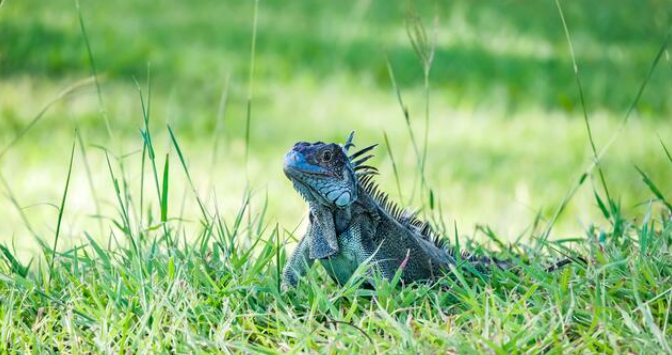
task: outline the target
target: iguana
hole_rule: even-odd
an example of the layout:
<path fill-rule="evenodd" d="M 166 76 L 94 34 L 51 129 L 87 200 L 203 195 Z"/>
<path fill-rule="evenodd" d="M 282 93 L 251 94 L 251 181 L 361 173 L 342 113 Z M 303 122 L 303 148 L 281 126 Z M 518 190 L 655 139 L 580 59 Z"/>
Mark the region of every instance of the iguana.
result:
<path fill-rule="evenodd" d="M 401 267 L 401 282 L 407 284 L 415 282 L 436 280 L 457 264 L 457 258 L 445 241 L 437 236 L 428 223 L 423 222 L 391 201 L 386 194 L 380 191 L 372 178 L 377 173 L 377 169 L 365 164 L 373 155 L 367 154 L 378 145 L 372 145 L 348 155 L 349 150 L 354 147 L 352 131 L 345 144 L 297 142 L 284 157 L 284 172 L 309 205 L 309 225 L 307 231 L 289 259 L 283 274 L 283 284 L 284 288 L 295 286 L 315 260 L 319 260 L 331 278 L 340 284 L 345 284 L 361 264 L 367 262 L 386 279 L 391 279 Z M 478 270 L 487 271 L 493 264 L 497 267 L 509 267 L 508 263 L 491 258 L 465 256 L 464 260 Z"/>

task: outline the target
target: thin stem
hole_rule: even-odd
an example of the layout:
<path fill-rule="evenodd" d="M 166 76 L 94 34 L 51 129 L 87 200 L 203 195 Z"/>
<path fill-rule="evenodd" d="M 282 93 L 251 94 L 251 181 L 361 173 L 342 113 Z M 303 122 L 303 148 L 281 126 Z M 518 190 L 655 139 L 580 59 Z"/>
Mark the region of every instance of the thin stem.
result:
<path fill-rule="evenodd" d="M 563 25 L 564 32 L 569 48 L 573 66 L 574 75 L 578 90 L 585 124 L 591 148 L 600 179 L 607 198 L 607 200 L 611 208 L 612 204 L 612 200 L 607 186 L 603 171 L 599 163 L 597 155 L 597 149 L 595 144 L 589 119 L 582 86 L 579 74 L 579 70 L 573 45 L 565 18 L 559 0 L 555 0 L 556 5 Z"/>
<path fill-rule="evenodd" d="M 73 142 L 71 150 L 70 159 L 67 176 L 64 191 L 62 198 L 58 216 L 57 224 L 53 246 L 52 251 L 52 257 L 50 261 L 49 266 L 50 275 L 53 270 L 53 266 L 56 256 L 58 244 L 61 228 L 65 205 L 68 193 L 70 183 L 73 164 L 74 158 L 74 153 L 77 140 L 75 139 Z"/>
<path fill-rule="evenodd" d="M 246 176 L 249 180 L 248 162 L 249 164 L 249 151 L 251 135 L 250 133 L 251 127 L 252 111 L 253 83 L 255 64 L 257 30 L 258 16 L 258 10 L 259 0 L 255 0 L 254 8 L 251 49 L 250 60 L 250 65 L 248 79 L 247 108 L 245 138 L 245 156 Z"/>

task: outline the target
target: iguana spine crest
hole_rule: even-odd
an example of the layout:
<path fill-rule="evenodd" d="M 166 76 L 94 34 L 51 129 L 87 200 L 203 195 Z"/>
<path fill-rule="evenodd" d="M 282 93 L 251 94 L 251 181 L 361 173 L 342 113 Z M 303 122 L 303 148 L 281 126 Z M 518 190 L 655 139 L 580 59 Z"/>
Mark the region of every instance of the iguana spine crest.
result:
<path fill-rule="evenodd" d="M 392 218 L 402 225 L 418 233 L 425 239 L 432 242 L 436 246 L 442 249 L 446 249 L 447 243 L 446 239 L 435 233 L 429 222 L 423 221 L 417 217 L 417 213 L 402 207 L 397 203 L 390 199 L 388 194 L 384 192 L 379 188 L 377 183 L 373 179 L 373 174 L 368 174 L 359 176 L 359 183 L 363 190 Z"/>

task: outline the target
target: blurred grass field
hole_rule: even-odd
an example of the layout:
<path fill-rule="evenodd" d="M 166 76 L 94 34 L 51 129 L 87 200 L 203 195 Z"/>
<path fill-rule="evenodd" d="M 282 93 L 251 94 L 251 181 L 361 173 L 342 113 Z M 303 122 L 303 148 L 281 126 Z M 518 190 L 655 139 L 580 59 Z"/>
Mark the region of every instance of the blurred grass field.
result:
<path fill-rule="evenodd" d="M 435 47 L 428 83 L 408 31 L 415 24 L 406 1 L 346 1 L 85 0 L 77 1 L 0 0 L 0 192 L 0 354 L 288 353 L 463 354 L 672 353 L 672 283 L 671 156 L 663 146 L 672 147 L 672 63 L 668 51 L 672 5 L 665 0 L 571 1 L 413 1 Z M 305 222 L 306 206 L 281 173 L 284 152 L 297 140 L 342 142 L 353 129 L 359 146 L 381 143 L 373 164 L 381 169 L 381 186 L 404 205 L 417 208 L 431 198 L 419 197 L 417 157 L 409 136 L 404 109 L 419 145 L 424 145 L 425 117 L 429 117 L 427 183 L 433 194 L 430 215 L 439 232 L 459 239 L 458 249 L 513 262 L 513 269 L 473 273 L 458 265 L 434 284 L 400 285 L 373 274 L 374 290 L 361 288 L 366 265 L 343 287 L 330 281 L 322 268 L 312 268 L 297 289 L 281 290 L 281 270 Z M 585 101 L 581 104 L 570 48 L 559 13 L 561 6 L 570 33 Z M 598 152 L 613 143 L 586 180 L 578 180 L 593 162 L 592 141 Z M 554 272 L 547 269 L 563 255 L 576 261 Z M 579 181 L 585 181 L 569 201 L 564 199 Z M 94 65 L 101 90 L 91 81 Z M 395 179 L 392 155 L 398 167 L 400 182 Z"/>
<path fill-rule="evenodd" d="M 160 162 L 168 151 L 171 157 L 170 217 L 183 216 L 196 227 L 197 208 L 169 143 L 165 124 L 170 124 L 177 133 L 198 190 L 211 207 L 216 202 L 222 216 L 232 215 L 240 207 L 246 183 L 245 131 L 254 2 L 250 1 L 81 1 L 81 9 L 101 83 L 103 103 L 114 139 L 107 132 L 94 87 L 89 84 L 52 107 L 40 122 L 0 160 L 0 168 L 10 188 L 2 191 L 15 197 L 33 228 L 47 240 L 53 235 L 76 127 L 82 136 L 103 216 L 115 215 L 115 199 L 102 147 L 126 156 L 131 192 L 139 190 L 142 110 L 134 78 L 146 89 L 148 63 L 151 67 L 151 125 Z M 455 221 L 462 231 L 471 236 L 476 225 L 490 225 L 503 239 L 514 239 L 533 222 L 537 214 L 549 219 L 573 183 L 592 161 L 568 47 L 555 4 L 551 1 L 415 2 L 430 34 L 436 22 L 436 52 L 430 75 L 430 129 L 427 174 L 447 221 Z M 365 0 L 336 2 L 260 1 L 255 66 L 253 73 L 249 172 L 256 210 L 268 202 L 268 216 L 290 231 L 303 219 L 305 207 L 281 172 L 282 155 L 296 140 L 342 141 L 352 129 L 356 130 L 358 144 L 383 143 L 383 131 L 389 135 L 392 150 L 399 163 L 403 194 L 408 197 L 413 187 L 415 159 L 386 64 L 389 60 L 418 136 L 423 130 L 424 111 L 423 72 L 406 32 L 406 7 L 404 3 Z M 606 143 L 631 104 L 664 39 L 672 16 L 672 6 L 666 1 L 621 0 L 614 2 L 569 2 L 563 4 L 574 46 L 597 147 Z M 74 1 L 5 0 L 0 13 L 0 149 L 10 142 L 57 93 L 72 83 L 92 75 Z M 649 82 L 634 115 L 602 163 L 609 185 L 629 216 L 639 216 L 650 193 L 633 166 L 638 165 L 669 194 L 672 175 L 658 138 L 672 145 L 671 113 L 672 65 L 666 53 Z M 84 230 L 97 231 L 96 210 L 78 147 L 63 227 L 64 245 L 78 244 Z M 554 236 L 575 237 L 591 223 L 603 223 L 589 184 L 584 186 L 558 221 Z M 1 199 L 0 241 L 13 242 L 19 251 L 28 253 L 33 246 L 28 229 L 9 198 Z M 382 146 L 374 163 L 381 168 L 380 184 L 398 200 L 389 157 Z M 146 198 L 156 208 L 156 199 Z"/>

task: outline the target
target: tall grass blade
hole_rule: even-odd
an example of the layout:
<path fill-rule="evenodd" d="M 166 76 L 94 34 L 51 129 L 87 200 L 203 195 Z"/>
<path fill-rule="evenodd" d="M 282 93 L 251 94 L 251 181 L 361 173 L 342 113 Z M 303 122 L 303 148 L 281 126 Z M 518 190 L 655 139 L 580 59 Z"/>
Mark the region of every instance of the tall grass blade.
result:
<path fill-rule="evenodd" d="M 50 275 L 53 271 L 53 266 L 56 258 L 58 242 L 59 240 L 63 216 L 67 197 L 70 184 L 71 176 L 73 165 L 75 148 L 77 140 L 75 138 L 72 145 L 70 157 L 64 191 L 63 193 L 59 210 L 57 223 L 54 240 L 52 251 L 52 256 L 50 260 L 49 265 Z"/>
<path fill-rule="evenodd" d="M 573 66 L 574 76 L 578 91 L 585 125 L 594 161 L 597 168 L 599 177 L 608 202 L 610 206 L 612 200 L 606 182 L 597 154 L 597 150 L 590 123 L 586 104 L 582 85 L 579 73 L 579 67 L 577 62 L 573 44 L 560 2 L 560 0 L 555 0 L 559 15 L 563 26 L 565 37 L 567 41 Z M 599 195 L 597 191 L 595 191 L 595 195 Z"/>
<path fill-rule="evenodd" d="M 25 225 L 28 230 L 34 238 L 43 249 L 47 249 L 49 248 L 44 240 L 37 234 L 32 225 L 30 221 L 26 215 L 23 208 L 20 205 L 9 184 L 0 170 L 0 181 L 4 186 L 7 193 L 8 197 L 15 208 L 19 214 Z"/>
<path fill-rule="evenodd" d="M 397 166 L 387 134 L 384 130 L 383 134 L 386 147 L 388 154 L 390 157 L 391 162 L 395 179 L 396 185 L 398 191 L 400 202 L 401 200 L 403 204 L 403 195 L 401 187 L 400 179 Z"/>
<path fill-rule="evenodd" d="M 169 176 L 169 154 L 166 154 L 164 169 L 163 174 L 162 190 L 161 199 L 161 222 L 165 223 L 167 221 L 168 205 Z"/>
<path fill-rule="evenodd" d="M 24 266 L 11 252 L 4 244 L 0 244 L 0 250 L 1 254 L 6 258 L 9 264 L 11 272 L 25 278 L 27 275 L 29 270 L 29 266 Z"/>
<path fill-rule="evenodd" d="M 158 201 L 161 207 L 163 203 L 156 164 L 156 156 L 151 136 L 149 124 L 151 104 L 151 67 L 148 63 L 147 70 L 147 101 L 146 105 L 143 97 L 142 90 L 137 80 L 135 80 L 136 86 L 139 93 L 144 121 L 144 131 L 141 129 L 141 133 L 151 164 L 155 187 Z M 170 233 L 169 235 L 167 227 L 164 222 L 162 225 L 164 234 L 164 238 L 167 245 L 171 245 L 172 243 Z"/>
<path fill-rule="evenodd" d="M 411 204 L 415 194 L 416 181 L 419 173 L 421 181 L 424 181 L 424 176 L 422 166 L 422 156 L 418 146 L 417 142 L 410 120 L 410 114 L 407 107 L 404 103 L 401 91 L 396 81 L 393 68 L 388 58 L 386 56 L 386 63 L 391 84 L 395 92 L 398 103 L 403 113 L 407 131 L 415 154 L 417 168 L 415 181 L 414 179 L 413 190 L 409 199 L 408 204 Z M 421 198 L 421 204 L 425 200 Z"/>
<path fill-rule="evenodd" d="M 672 156 L 669 151 L 668 149 L 660 137 L 659 138 L 660 142 L 663 148 L 665 153 L 668 160 L 672 163 Z"/>
<path fill-rule="evenodd" d="M 428 138 L 430 123 L 430 93 L 429 78 L 435 54 L 438 23 L 438 10 L 434 20 L 434 25 L 433 38 L 429 39 L 423 22 L 412 2 L 408 0 L 407 4 L 406 27 L 407 35 L 416 53 L 417 57 L 421 60 L 423 72 L 423 83 L 425 100 L 423 145 L 422 154 L 420 161 L 421 185 L 420 189 L 421 201 L 423 213 L 425 213 L 424 208 L 425 199 L 424 195 L 427 184 L 425 172 L 428 149 Z"/>
<path fill-rule="evenodd" d="M 548 226 L 541 237 L 537 241 L 543 241 L 547 240 L 556 222 L 576 193 L 595 168 L 597 163 L 606 153 L 620 135 L 630 118 L 632 113 L 638 104 L 658 64 L 670 41 L 672 34 L 672 29 L 667 34 L 658 51 L 634 99 L 620 123 L 617 129 L 606 144 L 602 148 L 599 152 L 596 159 L 591 163 L 581 175 L 574 185 L 570 188 L 552 217 L 549 221 Z"/>
<path fill-rule="evenodd" d="M 96 213 L 96 218 L 98 222 L 99 232 L 102 236 L 103 231 L 102 214 L 98 197 L 94 186 L 93 179 L 90 167 L 88 160 L 86 148 L 81 134 L 79 130 L 77 130 L 76 133 L 82 158 L 83 164 L 84 165 L 90 192 L 92 196 Z"/>
<path fill-rule="evenodd" d="M 100 110 L 103 117 L 106 129 L 108 134 L 114 143 L 115 137 L 111 128 L 107 112 L 104 105 L 101 87 L 98 78 L 96 64 L 86 29 L 80 5 L 79 0 L 75 0 L 75 4 L 77 12 L 81 32 L 86 48 L 89 61 L 90 62 L 93 79 L 96 87 L 97 96 Z"/>
<path fill-rule="evenodd" d="M 126 206 L 124 205 L 124 201 L 121 194 L 121 189 L 118 180 L 115 176 L 114 172 L 112 168 L 108 153 L 109 152 L 105 151 L 105 155 L 109 173 L 111 178 L 119 206 L 122 219 L 123 225 L 121 229 L 130 236 L 131 234 L 131 230 L 130 221 Z"/>
<path fill-rule="evenodd" d="M 89 233 L 85 232 L 84 233 L 85 237 L 86 237 L 90 244 L 91 245 L 98 256 L 100 260 L 102 260 L 108 269 L 111 267 L 111 260 L 109 254 L 103 250 L 95 240 L 91 237 Z"/>
<path fill-rule="evenodd" d="M 167 128 L 169 132 L 171 139 L 172 143 L 176 150 L 190 187 L 196 199 L 205 222 L 209 224 L 210 218 L 200 197 L 196 189 L 188 169 L 183 155 L 175 136 L 171 127 L 168 124 Z"/>
<path fill-rule="evenodd" d="M 142 153 L 141 160 L 140 183 L 140 187 L 139 192 L 140 195 L 139 200 L 139 228 L 142 228 L 143 224 L 144 208 L 144 190 L 145 182 L 144 184 L 145 178 L 145 165 L 147 157 L 147 145 L 143 143 Z"/>
<path fill-rule="evenodd" d="M 141 134 L 149 157 L 152 169 L 157 197 L 160 205 L 161 203 L 161 193 L 156 164 L 156 156 L 153 144 L 149 125 L 151 102 L 151 72 L 149 66 L 148 67 L 147 76 L 148 74 L 147 103 L 145 106 L 143 94 L 139 84 L 136 79 L 136 86 L 139 93 L 144 121 L 144 130 L 141 130 Z"/>
<path fill-rule="evenodd" d="M 252 106 L 253 90 L 253 84 L 255 64 L 256 48 L 257 32 L 258 16 L 259 0 L 254 0 L 254 10 L 252 28 L 252 37 L 251 44 L 250 63 L 248 81 L 247 104 L 245 132 L 245 155 L 246 175 L 248 172 L 249 154 L 251 135 Z M 247 176 L 247 177 L 249 181 L 249 176 Z"/>
<path fill-rule="evenodd" d="M 598 206 L 604 217 L 608 220 L 610 219 L 610 213 L 606 206 L 600 197 L 597 191 L 594 188 L 594 195 Z"/>
<path fill-rule="evenodd" d="M 230 74 L 228 74 L 220 97 L 216 119 L 215 128 L 213 134 L 213 142 L 211 164 L 209 190 L 212 190 L 215 179 L 215 167 L 217 166 L 220 141 L 225 125 L 224 119 L 228 105 L 229 90 L 230 84 Z"/>
<path fill-rule="evenodd" d="M 649 177 L 645 172 L 635 165 L 635 168 L 638 172 L 649 189 L 671 212 L 672 210 L 672 205 L 666 199 L 660 190 L 656 185 Z"/>

